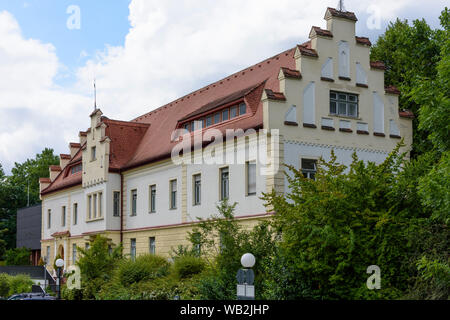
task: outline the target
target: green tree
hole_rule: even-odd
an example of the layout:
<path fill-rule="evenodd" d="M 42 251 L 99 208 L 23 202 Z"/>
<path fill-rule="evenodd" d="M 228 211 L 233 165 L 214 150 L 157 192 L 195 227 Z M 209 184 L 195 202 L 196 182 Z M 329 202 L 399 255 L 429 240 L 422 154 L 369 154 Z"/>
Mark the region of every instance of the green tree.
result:
<path fill-rule="evenodd" d="M 434 246 L 442 254 L 446 242 L 442 239 L 448 236 L 448 230 L 444 225 L 430 233 L 436 225 L 430 223 L 432 213 L 417 202 L 418 197 L 417 182 L 418 178 L 429 170 L 422 162 L 405 162 L 404 155 L 398 153 L 399 145 L 382 164 L 366 163 L 357 159 L 355 154 L 353 162 L 348 168 L 338 163 L 334 154 L 329 162 L 320 161 L 315 180 L 304 178 L 302 172 L 290 166 L 293 175 L 288 177 L 291 192 L 286 196 L 273 193 L 266 195 L 266 199 L 277 213 L 274 218 L 274 226 L 282 235 L 278 251 L 267 273 L 265 286 L 271 288 L 272 298 L 298 299 L 386 299 L 402 297 L 407 293 L 417 273 L 417 260 Z M 381 269 L 381 290 L 368 290 L 366 286 L 367 275 L 366 270 L 369 265 L 378 265 Z"/>
<path fill-rule="evenodd" d="M 248 252 L 252 253 L 256 259 L 256 264 L 254 268 L 255 274 L 255 286 L 261 289 L 264 276 L 264 270 L 275 250 L 273 233 L 267 221 L 259 224 L 251 229 L 245 229 L 234 216 L 234 211 L 236 204 L 229 204 L 228 201 L 222 201 L 217 207 L 219 213 L 206 220 L 200 220 L 200 224 L 191 231 L 190 236 L 190 241 L 193 247 L 200 249 L 200 256 L 207 261 L 207 268 L 203 276 L 199 281 L 199 293 L 202 299 L 211 299 L 215 300 L 232 299 L 236 299 L 236 273 L 242 267 L 240 262 L 242 255 Z M 262 298 L 264 294 L 261 290 L 256 290 L 257 298 Z"/>
<path fill-rule="evenodd" d="M 6 251 L 5 257 L 5 264 L 8 266 L 24 266 L 31 265 L 31 259 L 30 261 L 31 254 L 31 250 L 27 248 L 13 248 L 15 249 L 10 249 Z"/>
<path fill-rule="evenodd" d="M 391 22 L 383 35 L 379 37 L 376 43 L 372 48 L 371 53 L 371 61 L 380 60 L 384 62 L 386 66 L 385 79 L 385 85 L 397 85 L 401 92 L 399 103 L 400 109 L 409 109 L 413 111 L 415 115 L 419 115 L 422 102 L 412 92 L 417 86 L 419 78 L 425 78 L 434 79 L 437 73 L 436 67 L 441 58 L 440 54 L 441 40 L 439 30 L 434 30 L 428 25 L 424 19 L 420 20 L 416 20 L 410 25 L 407 20 L 402 21 L 398 19 L 393 23 Z M 431 149 L 429 145 L 426 141 L 426 136 L 431 132 L 429 128 L 423 127 L 419 130 L 419 119 L 413 119 L 414 136 L 413 143 L 413 156 L 427 151 Z"/>
<path fill-rule="evenodd" d="M 103 236 L 98 235 L 91 240 L 89 249 L 77 248 L 81 254 L 77 264 L 80 267 L 82 292 L 83 299 L 94 299 L 96 295 L 104 284 L 111 280 L 113 272 L 117 265 L 122 259 L 122 247 L 113 245 L 110 239 Z M 112 248 L 112 252 L 110 252 L 110 247 Z"/>
<path fill-rule="evenodd" d="M 17 210 L 27 206 L 28 202 L 28 189 L 29 191 L 29 202 L 30 206 L 39 203 L 39 178 L 49 176 L 49 172 L 48 167 L 59 163 L 59 158 L 53 154 L 53 150 L 46 148 L 33 159 L 29 159 L 20 164 L 16 163 L 10 176 L 6 176 L 0 163 L 0 261 L 4 255 L 7 248 L 15 248 L 16 238 L 16 218 Z"/>

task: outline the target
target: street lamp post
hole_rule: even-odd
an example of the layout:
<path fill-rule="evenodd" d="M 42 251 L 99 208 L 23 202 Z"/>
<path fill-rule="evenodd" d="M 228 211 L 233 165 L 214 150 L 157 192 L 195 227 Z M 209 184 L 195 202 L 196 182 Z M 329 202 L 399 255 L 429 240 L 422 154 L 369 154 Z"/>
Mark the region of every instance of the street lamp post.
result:
<path fill-rule="evenodd" d="M 251 269 L 255 264 L 256 260 L 253 254 L 249 253 L 245 253 L 241 258 L 241 263 L 244 269 L 240 269 L 237 273 L 237 282 L 238 280 L 237 289 L 237 300 L 254 300 L 255 298 L 254 278 L 255 278 L 253 270 Z"/>
<path fill-rule="evenodd" d="M 61 270 L 64 265 L 64 260 L 62 259 L 57 259 L 55 263 L 55 264 L 57 268 L 57 299 L 60 300 L 61 298 Z"/>

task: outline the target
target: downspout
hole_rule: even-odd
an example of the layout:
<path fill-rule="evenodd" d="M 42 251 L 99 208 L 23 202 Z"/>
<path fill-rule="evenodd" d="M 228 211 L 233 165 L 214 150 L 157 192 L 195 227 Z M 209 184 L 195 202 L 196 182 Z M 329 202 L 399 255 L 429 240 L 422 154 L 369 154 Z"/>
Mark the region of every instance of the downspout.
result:
<path fill-rule="evenodd" d="M 124 215 L 123 208 L 123 196 L 124 198 L 123 191 L 123 175 L 121 171 L 120 170 L 121 186 L 121 191 L 120 208 L 120 244 L 124 243 L 123 242 L 123 213 Z"/>

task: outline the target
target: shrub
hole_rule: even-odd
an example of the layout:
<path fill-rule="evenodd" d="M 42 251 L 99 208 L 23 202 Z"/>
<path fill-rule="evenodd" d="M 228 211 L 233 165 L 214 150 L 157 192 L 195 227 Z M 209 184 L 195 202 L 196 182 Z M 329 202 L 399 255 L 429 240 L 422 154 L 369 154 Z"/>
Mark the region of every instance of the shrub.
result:
<path fill-rule="evenodd" d="M 10 277 L 10 282 L 9 280 L 10 285 L 9 296 L 16 294 L 23 293 L 27 293 L 31 292 L 33 282 L 28 275 L 16 275 L 18 276 L 14 276 Z"/>
<path fill-rule="evenodd" d="M 10 276 L 6 274 L 0 274 L 0 297 L 6 298 L 7 297 L 8 297 L 10 289 Z"/>
<path fill-rule="evenodd" d="M 169 270 L 170 265 L 168 261 L 164 258 L 159 256 L 147 254 L 137 257 L 135 261 L 131 260 L 124 260 L 119 266 L 117 273 L 119 280 L 122 285 L 127 286 L 141 281 L 154 279 L 159 277 L 163 277 L 167 275 Z"/>
<path fill-rule="evenodd" d="M 173 266 L 173 270 L 176 276 L 180 279 L 191 277 L 193 275 L 201 273 L 205 268 L 205 262 L 202 258 L 186 255 L 176 259 Z"/>

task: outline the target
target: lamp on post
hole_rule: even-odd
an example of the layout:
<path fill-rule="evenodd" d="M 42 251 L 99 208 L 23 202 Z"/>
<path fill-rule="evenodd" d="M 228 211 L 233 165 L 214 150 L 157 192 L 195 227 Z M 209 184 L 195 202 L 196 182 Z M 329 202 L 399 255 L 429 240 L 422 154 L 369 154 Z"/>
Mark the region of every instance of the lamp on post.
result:
<path fill-rule="evenodd" d="M 255 298 L 254 278 L 255 278 L 253 270 L 251 269 L 255 264 L 256 260 L 253 254 L 249 253 L 245 253 L 241 258 L 241 263 L 244 269 L 240 269 L 237 274 L 237 282 L 238 280 L 237 289 L 237 300 L 254 300 Z"/>
<path fill-rule="evenodd" d="M 55 263 L 55 264 L 57 268 L 57 299 L 60 300 L 61 298 L 61 270 L 64 265 L 64 260 L 62 259 L 57 259 Z"/>

